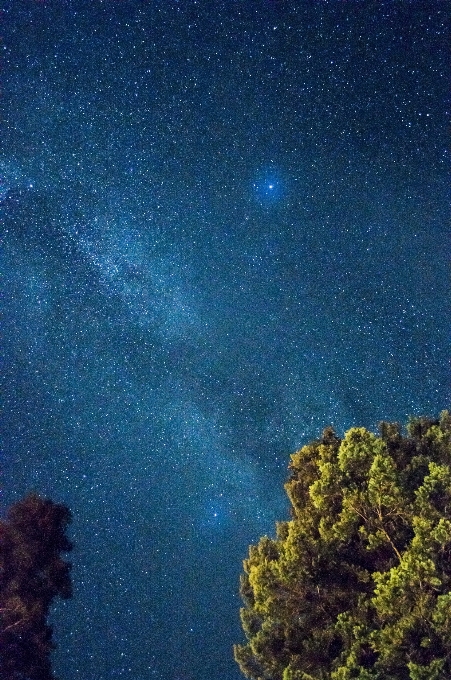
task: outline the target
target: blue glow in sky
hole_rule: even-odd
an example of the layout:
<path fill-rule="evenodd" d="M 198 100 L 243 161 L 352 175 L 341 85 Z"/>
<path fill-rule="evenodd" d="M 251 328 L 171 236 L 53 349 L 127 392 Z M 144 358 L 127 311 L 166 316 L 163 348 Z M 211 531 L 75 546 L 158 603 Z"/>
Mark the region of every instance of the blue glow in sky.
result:
<path fill-rule="evenodd" d="M 252 184 L 254 198 L 263 206 L 269 206 L 278 204 L 282 199 L 286 198 L 287 192 L 287 181 L 282 179 L 281 173 L 275 170 L 263 171 Z"/>

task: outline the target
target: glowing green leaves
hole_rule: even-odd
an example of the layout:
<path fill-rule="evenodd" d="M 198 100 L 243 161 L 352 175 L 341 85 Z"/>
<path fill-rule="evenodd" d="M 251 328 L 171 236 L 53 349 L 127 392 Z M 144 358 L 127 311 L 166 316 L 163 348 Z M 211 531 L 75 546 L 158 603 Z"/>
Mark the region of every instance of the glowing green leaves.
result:
<path fill-rule="evenodd" d="M 248 643 L 235 646 L 235 657 L 245 675 L 255 680 L 442 680 L 451 676 L 451 421 L 448 412 L 443 412 L 439 420 L 415 419 L 408 424 L 408 437 L 403 437 L 398 424 L 382 423 L 380 438 L 362 428 L 351 428 L 341 442 L 329 427 L 320 440 L 309 444 L 291 456 L 291 476 L 285 487 L 292 506 L 292 521 L 277 524 L 277 539 L 262 538 L 258 545 L 250 548 L 249 558 L 245 560 L 241 591 L 245 606 L 242 612 L 242 624 Z"/>

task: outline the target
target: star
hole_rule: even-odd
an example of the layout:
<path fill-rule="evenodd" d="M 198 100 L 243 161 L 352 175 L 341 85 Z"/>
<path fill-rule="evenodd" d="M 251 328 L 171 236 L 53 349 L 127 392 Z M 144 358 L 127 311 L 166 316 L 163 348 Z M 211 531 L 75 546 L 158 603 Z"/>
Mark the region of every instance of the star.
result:
<path fill-rule="evenodd" d="M 271 166 L 258 173 L 257 178 L 253 183 L 253 190 L 254 198 L 263 206 L 269 207 L 278 203 L 283 197 L 285 193 L 286 182 L 282 180 L 282 173 L 274 167 Z"/>

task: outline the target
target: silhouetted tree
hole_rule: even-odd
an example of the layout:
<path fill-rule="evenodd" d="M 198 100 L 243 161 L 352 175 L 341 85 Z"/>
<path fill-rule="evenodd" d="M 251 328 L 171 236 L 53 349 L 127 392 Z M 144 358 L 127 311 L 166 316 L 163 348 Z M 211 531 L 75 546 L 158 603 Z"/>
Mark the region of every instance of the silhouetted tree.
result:
<path fill-rule="evenodd" d="M 66 534 L 66 528 L 71 519 L 70 510 L 64 505 L 54 503 L 35 494 L 30 494 L 10 508 L 5 521 L 0 521 L 0 680 L 54 680 L 50 660 L 50 653 L 54 646 L 52 642 L 52 630 L 47 621 L 50 605 L 55 597 L 68 598 L 72 595 L 70 572 L 71 565 L 61 558 L 61 553 L 72 550 L 72 546 Z"/>
<path fill-rule="evenodd" d="M 249 550 L 241 580 L 241 594 L 245 604 L 240 613 L 248 644 L 234 646 L 235 658 L 245 676 L 256 680 L 443 680 L 451 678 L 451 418 L 445 410 L 439 420 L 411 419 L 404 437 L 398 424 L 381 423 L 379 437 L 362 428 L 351 428 L 341 441 L 330 428 L 324 431 L 322 439 L 309 444 L 291 456 L 291 476 L 285 487 L 292 506 L 292 520 L 277 524 L 277 539 L 263 538 Z"/>

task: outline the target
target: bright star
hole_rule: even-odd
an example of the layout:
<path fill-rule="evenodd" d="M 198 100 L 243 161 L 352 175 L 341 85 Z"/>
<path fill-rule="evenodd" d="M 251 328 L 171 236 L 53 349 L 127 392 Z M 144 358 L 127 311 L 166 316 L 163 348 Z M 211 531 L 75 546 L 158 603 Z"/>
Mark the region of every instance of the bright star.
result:
<path fill-rule="evenodd" d="M 262 168 L 254 178 L 252 186 L 254 196 L 261 205 L 267 207 L 276 206 L 285 195 L 286 183 L 280 171 L 271 163 L 266 168 Z"/>

